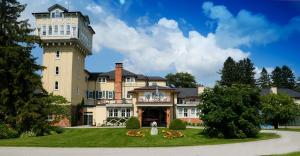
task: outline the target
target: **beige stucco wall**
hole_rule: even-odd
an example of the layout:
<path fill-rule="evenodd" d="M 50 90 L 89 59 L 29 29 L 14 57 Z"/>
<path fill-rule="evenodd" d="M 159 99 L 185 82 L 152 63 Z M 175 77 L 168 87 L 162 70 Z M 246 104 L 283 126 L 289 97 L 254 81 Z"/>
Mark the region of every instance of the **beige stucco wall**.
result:
<path fill-rule="evenodd" d="M 98 106 L 94 107 L 86 107 L 84 110 L 84 112 L 92 112 L 93 114 L 93 122 L 96 126 L 100 126 L 102 125 L 104 120 L 106 120 L 106 107 L 104 106 Z"/>

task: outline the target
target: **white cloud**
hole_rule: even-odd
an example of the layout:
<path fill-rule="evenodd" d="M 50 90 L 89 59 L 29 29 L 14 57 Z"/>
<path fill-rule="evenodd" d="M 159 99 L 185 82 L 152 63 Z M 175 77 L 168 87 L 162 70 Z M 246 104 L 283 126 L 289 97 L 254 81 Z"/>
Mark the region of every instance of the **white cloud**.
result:
<path fill-rule="evenodd" d="M 248 46 L 255 44 L 267 44 L 278 40 L 283 37 L 285 37 L 293 32 L 300 30 L 299 25 L 300 27 L 300 22 L 299 17 L 294 18 L 289 24 L 282 26 L 275 23 L 270 22 L 266 17 L 261 14 L 254 14 L 246 10 L 240 10 L 237 15 L 233 15 L 225 6 L 219 5 L 215 5 L 211 2 L 205 2 L 202 6 L 204 12 L 211 20 L 216 21 L 216 28 L 215 32 L 216 40 L 219 45 L 223 47 L 238 47 L 243 45 Z"/>
<path fill-rule="evenodd" d="M 133 26 L 129 26 L 126 22 L 116 16 L 112 13 L 107 11 L 108 9 L 95 4 L 91 1 L 85 1 L 79 2 L 72 3 L 72 7 L 75 10 L 79 10 L 89 15 L 91 20 L 92 26 L 96 32 L 93 43 L 93 52 L 99 52 L 105 48 L 111 49 L 120 53 L 124 56 L 124 60 L 125 66 L 129 69 L 139 73 L 150 73 L 154 71 L 163 72 L 168 72 L 174 69 L 177 71 L 186 71 L 195 75 L 198 81 L 207 85 L 213 85 L 215 81 L 219 78 L 218 72 L 222 66 L 225 59 L 230 56 L 237 60 L 250 56 L 249 53 L 237 48 L 226 48 L 220 47 L 217 43 L 217 39 L 215 33 L 210 33 L 206 36 L 203 35 L 196 31 L 189 31 L 187 36 L 184 35 L 182 30 L 179 27 L 177 21 L 163 17 L 153 24 Z M 42 7 L 36 3 L 29 1 L 28 10 L 36 12 L 37 11 L 44 11 L 51 5 L 50 1 L 44 0 L 45 2 Z"/>

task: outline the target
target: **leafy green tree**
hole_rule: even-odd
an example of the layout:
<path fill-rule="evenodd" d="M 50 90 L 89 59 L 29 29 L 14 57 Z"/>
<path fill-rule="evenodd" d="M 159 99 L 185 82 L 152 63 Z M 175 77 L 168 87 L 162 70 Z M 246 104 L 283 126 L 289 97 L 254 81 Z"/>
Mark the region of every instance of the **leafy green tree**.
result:
<path fill-rule="evenodd" d="M 255 69 L 253 64 L 249 58 L 245 58 L 247 59 L 240 60 L 237 65 L 237 67 L 238 67 L 236 72 L 239 72 L 235 75 L 239 75 L 238 78 L 239 76 L 238 82 L 241 84 L 246 84 L 251 86 L 255 86 L 255 73 L 254 71 Z"/>
<path fill-rule="evenodd" d="M 269 88 L 271 85 L 271 81 L 270 76 L 265 68 L 263 68 L 260 74 L 260 78 L 258 80 L 258 84 L 260 88 Z"/>
<path fill-rule="evenodd" d="M 291 69 L 287 66 L 283 65 L 285 66 L 282 66 L 281 70 L 282 74 L 281 73 L 283 81 L 282 87 L 287 88 L 294 89 L 296 87 L 296 83 L 294 74 Z"/>
<path fill-rule="evenodd" d="M 249 58 L 244 59 L 239 61 L 240 62 L 236 62 L 230 57 L 228 57 L 226 61 L 224 63 L 223 68 L 220 73 L 221 74 L 221 78 L 220 83 L 222 85 L 230 86 L 234 84 L 245 84 L 253 86 L 255 86 L 255 80 L 254 76 L 255 74 L 254 69 L 255 69 L 253 64 Z"/>
<path fill-rule="evenodd" d="M 205 128 L 202 134 L 212 137 L 239 138 L 256 137 L 259 132 L 260 128 L 259 107 L 260 109 L 260 94 L 258 89 L 254 88 L 249 85 L 241 85 L 235 84 L 229 87 L 227 86 L 218 86 L 218 85 L 211 89 L 207 89 L 201 94 L 201 98 L 203 103 L 199 105 L 201 112 L 200 118 L 203 120 Z"/>
<path fill-rule="evenodd" d="M 271 77 L 272 79 L 272 85 L 278 87 L 282 87 L 283 83 L 282 72 L 280 67 L 276 66 L 274 70 L 273 69 Z"/>
<path fill-rule="evenodd" d="M 63 96 L 57 95 L 53 95 L 51 92 L 45 99 L 47 104 L 48 102 L 49 106 L 49 115 L 54 115 L 54 122 L 57 122 L 65 118 L 69 119 L 70 121 L 71 117 L 71 107 L 70 102 L 68 102 Z"/>
<path fill-rule="evenodd" d="M 261 97 L 262 109 L 262 115 L 265 123 L 270 123 L 275 127 L 273 128 L 278 129 L 278 125 L 281 124 L 285 124 L 295 119 L 299 114 L 299 106 L 295 103 L 293 99 L 287 95 L 283 94 L 269 94 Z"/>
<path fill-rule="evenodd" d="M 165 77 L 167 80 L 168 87 L 169 86 L 171 86 L 183 88 L 193 88 L 197 87 L 197 84 L 194 76 L 186 72 L 180 72 L 173 74 L 171 73 L 165 76 Z"/>
<path fill-rule="evenodd" d="M 221 78 L 220 83 L 222 85 L 230 86 L 235 83 L 237 83 L 239 76 L 238 77 L 237 67 L 237 63 L 230 57 L 228 57 L 224 63 L 223 68 L 220 73 L 221 74 Z"/>
<path fill-rule="evenodd" d="M 36 36 L 30 35 L 33 31 L 28 23 L 28 20 L 21 20 L 19 19 L 21 12 L 25 9 L 25 5 L 22 5 L 15 0 L 1 0 L 0 3 L 0 75 L 0 122 L 2 122 L 9 125 L 20 133 L 29 130 L 34 130 L 41 135 L 45 131 L 47 126 L 46 119 L 47 117 L 46 112 L 47 107 L 46 103 L 41 102 L 42 95 L 35 94 L 35 89 L 41 89 L 42 85 L 40 77 L 37 73 L 37 71 L 42 70 L 42 66 L 38 65 L 35 61 L 36 59 L 32 56 L 31 51 L 34 46 L 34 44 L 39 42 L 39 40 Z"/>

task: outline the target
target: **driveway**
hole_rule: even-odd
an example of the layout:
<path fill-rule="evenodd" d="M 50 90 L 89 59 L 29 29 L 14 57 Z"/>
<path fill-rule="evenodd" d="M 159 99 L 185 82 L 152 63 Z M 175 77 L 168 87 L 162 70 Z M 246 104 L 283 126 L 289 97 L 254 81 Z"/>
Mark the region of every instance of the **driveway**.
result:
<path fill-rule="evenodd" d="M 24 147 L 0 147 L 0 155 L 3 156 L 132 156 L 136 155 L 141 156 L 248 156 L 263 155 L 274 154 L 287 153 L 296 151 L 300 151 L 300 132 L 280 131 L 273 131 L 269 130 L 266 132 L 273 132 L 281 135 L 281 138 L 275 139 L 250 142 L 229 144 L 217 145 L 196 146 L 178 147 L 170 147 L 162 148 L 158 147 L 150 148 L 46 148 Z"/>

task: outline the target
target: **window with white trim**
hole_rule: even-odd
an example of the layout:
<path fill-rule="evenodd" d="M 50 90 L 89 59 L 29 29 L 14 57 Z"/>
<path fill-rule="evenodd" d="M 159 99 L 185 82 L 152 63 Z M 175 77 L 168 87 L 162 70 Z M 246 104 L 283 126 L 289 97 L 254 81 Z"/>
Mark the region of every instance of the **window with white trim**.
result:
<path fill-rule="evenodd" d="M 121 111 L 121 116 L 124 117 L 125 117 L 126 113 L 126 111 L 127 110 L 123 109 Z"/>
<path fill-rule="evenodd" d="M 183 110 L 183 115 L 184 117 L 188 117 L 188 110 L 189 109 L 185 108 Z"/>
<path fill-rule="evenodd" d="M 126 110 L 126 117 L 130 117 L 131 115 L 131 110 L 132 109 L 128 108 Z"/>
<path fill-rule="evenodd" d="M 196 117 L 196 108 L 191 108 L 191 117 Z"/>
<path fill-rule="evenodd" d="M 58 25 L 54 25 L 54 35 L 58 35 Z"/>
<path fill-rule="evenodd" d="M 42 35 L 46 35 L 46 26 L 44 26 L 46 25 L 42 26 Z"/>
<path fill-rule="evenodd" d="M 59 89 L 59 85 L 58 81 L 55 81 L 54 88 L 54 90 L 58 90 Z"/>
<path fill-rule="evenodd" d="M 48 28 L 48 35 L 52 35 L 52 25 L 49 25 Z"/>
<path fill-rule="evenodd" d="M 109 115 L 107 116 L 112 117 L 113 117 L 113 109 L 109 109 Z"/>
<path fill-rule="evenodd" d="M 103 98 L 102 95 L 102 91 L 98 91 L 98 99 L 102 99 Z"/>
<path fill-rule="evenodd" d="M 59 75 L 59 67 L 57 65 L 55 69 L 55 74 L 58 75 Z"/>
<path fill-rule="evenodd" d="M 60 25 L 60 35 L 64 35 L 64 25 Z"/>
<path fill-rule="evenodd" d="M 181 116 L 182 118 L 183 112 L 182 108 L 178 108 L 178 114 L 180 118 Z"/>
<path fill-rule="evenodd" d="M 90 91 L 88 93 L 88 99 L 93 99 L 93 93 L 94 92 Z"/>
<path fill-rule="evenodd" d="M 125 82 L 128 83 L 134 83 L 135 82 L 135 78 L 133 77 L 126 77 Z"/>
<path fill-rule="evenodd" d="M 118 117 L 118 109 L 115 108 L 114 111 L 114 117 Z"/>
<path fill-rule="evenodd" d="M 128 91 L 127 93 L 127 98 L 130 99 L 131 97 L 131 95 Z"/>
<path fill-rule="evenodd" d="M 68 24 L 66 28 L 66 35 L 70 35 L 70 25 Z"/>
<path fill-rule="evenodd" d="M 107 81 L 106 77 L 99 77 L 98 80 L 99 83 L 106 83 Z"/>
<path fill-rule="evenodd" d="M 52 114 L 49 114 L 47 117 L 47 121 L 53 121 L 54 119 Z"/>

